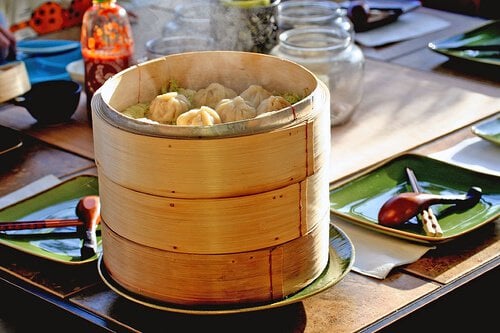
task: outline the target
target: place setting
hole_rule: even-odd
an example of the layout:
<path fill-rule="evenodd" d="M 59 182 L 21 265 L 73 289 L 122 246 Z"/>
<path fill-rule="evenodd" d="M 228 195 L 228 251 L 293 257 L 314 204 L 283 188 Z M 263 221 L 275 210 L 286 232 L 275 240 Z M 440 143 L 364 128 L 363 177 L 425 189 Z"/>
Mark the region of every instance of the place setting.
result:
<path fill-rule="evenodd" d="M 354 271 L 380 279 L 386 278 L 395 267 L 409 264 L 417 260 L 430 250 L 434 249 L 445 243 L 453 241 L 497 220 L 500 215 L 499 189 L 500 175 L 498 168 L 500 155 L 495 140 L 498 130 L 498 117 L 495 116 L 470 127 L 470 130 L 478 136 L 464 141 L 451 148 L 431 154 L 428 156 L 404 153 L 377 164 L 354 178 L 331 187 L 330 194 L 332 221 L 349 235 L 356 250 L 356 260 L 353 266 Z"/>

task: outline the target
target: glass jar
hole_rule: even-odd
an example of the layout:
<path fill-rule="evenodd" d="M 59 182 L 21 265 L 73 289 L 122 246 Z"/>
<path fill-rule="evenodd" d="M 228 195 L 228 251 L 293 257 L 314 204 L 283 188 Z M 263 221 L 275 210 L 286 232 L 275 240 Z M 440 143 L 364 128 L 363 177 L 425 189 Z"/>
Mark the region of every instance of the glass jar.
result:
<path fill-rule="evenodd" d="M 331 25 L 327 26 L 312 26 L 296 28 L 282 32 L 279 37 L 279 44 L 270 52 L 273 55 L 290 60 L 302 65 L 312 72 L 329 87 L 330 95 L 330 110 L 332 126 L 340 125 L 346 123 L 351 117 L 362 98 L 363 88 L 364 65 L 365 61 L 362 51 L 354 42 L 352 31 L 347 30 L 341 25 Z"/>
<path fill-rule="evenodd" d="M 247 0 L 243 1 L 219 0 L 219 5 L 217 14 L 213 17 L 215 29 L 215 39 L 219 48 L 223 50 L 229 50 L 262 53 L 268 54 L 273 47 L 277 45 L 278 39 L 278 30 L 277 21 L 278 7 L 282 0 Z"/>
<path fill-rule="evenodd" d="M 347 18 L 346 11 L 339 4 L 329 1 L 284 1 L 278 7 L 278 13 L 277 18 L 279 30 L 283 31 L 295 28 L 310 26 L 336 26 L 352 33 L 354 29 L 352 22 Z"/>
<path fill-rule="evenodd" d="M 155 38 L 147 41 L 146 46 L 148 60 L 172 54 L 196 51 L 205 51 L 214 49 L 214 42 L 213 38 L 207 36 L 185 35 L 171 35 L 173 36 Z"/>
<path fill-rule="evenodd" d="M 179 35 L 184 36 L 191 35 L 212 37 L 213 33 L 212 22 L 211 17 L 217 10 L 216 4 L 214 0 L 208 1 L 204 0 L 202 1 L 196 1 L 181 3 L 175 6 L 173 13 L 173 17 L 167 21 L 162 30 L 162 36 L 167 37 Z"/>

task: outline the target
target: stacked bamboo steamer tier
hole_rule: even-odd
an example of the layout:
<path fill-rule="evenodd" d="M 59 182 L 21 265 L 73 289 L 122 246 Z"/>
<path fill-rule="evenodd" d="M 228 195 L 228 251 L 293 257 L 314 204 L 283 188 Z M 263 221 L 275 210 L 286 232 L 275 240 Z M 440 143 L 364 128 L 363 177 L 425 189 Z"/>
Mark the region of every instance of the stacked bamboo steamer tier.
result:
<path fill-rule="evenodd" d="M 134 66 L 112 77 L 97 91 L 92 101 L 94 142 L 102 210 L 103 267 L 114 281 L 129 292 L 163 302 L 192 306 L 220 305 L 270 302 L 283 299 L 312 283 L 326 268 L 329 258 L 329 197 L 328 186 L 330 143 L 329 91 L 313 74 L 298 64 L 263 54 L 225 51 L 209 51 L 171 55 Z M 258 84 L 270 91 L 299 94 L 305 98 L 292 106 L 254 119 L 205 127 L 163 125 L 144 122 L 126 117 L 120 112 L 134 104 L 151 101 L 173 79 L 182 87 L 198 90 L 215 81 L 240 93 L 252 84 Z"/>

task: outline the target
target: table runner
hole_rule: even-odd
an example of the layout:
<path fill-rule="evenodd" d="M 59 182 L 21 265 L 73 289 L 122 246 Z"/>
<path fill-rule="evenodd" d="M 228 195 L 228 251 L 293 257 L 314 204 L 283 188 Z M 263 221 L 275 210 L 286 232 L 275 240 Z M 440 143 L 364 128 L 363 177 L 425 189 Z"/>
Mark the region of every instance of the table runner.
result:
<path fill-rule="evenodd" d="M 332 128 L 331 161 L 330 181 L 334 181 L 352 174 L 393 156 L 445 135 L 455 130 L 468 126 L 472 123 L 494 114 L 500 110 L 500 88 L 496 96 L 492 96 L 491 86 L 487 86 L 489 95 L 469 91 L 454 85 L 454 79 L 381 62 L 368 61 L 365 76 L 364 96 L 362 101 L 350 122 L 344 125 Z"/>

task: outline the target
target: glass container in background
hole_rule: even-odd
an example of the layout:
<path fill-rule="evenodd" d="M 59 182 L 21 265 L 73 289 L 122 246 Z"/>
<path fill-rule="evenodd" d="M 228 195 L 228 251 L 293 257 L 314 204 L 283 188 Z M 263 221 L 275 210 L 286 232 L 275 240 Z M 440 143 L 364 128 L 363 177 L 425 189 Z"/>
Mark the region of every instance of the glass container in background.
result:
<path fill-rule="evenodd" d="M 162 30 L 162 37 L 168 37 L 178 35 L 186 36 L 189 35 L 204 36 L 213 37 L 213 33 L 211 17 L 217 10 L 217 3 L 213 0 L 208 1 L 206 0 L 197 0 L 193 1 L 189 1 L 178 4 L 174 9 L 173 18 L 168 21 L 164 26 Z"/>
<path fill-rule="evenodd" d="M 196 51 L 206 51 L 214 49 L 214 39 L 208 36 L 186 35 L 171 35 L 173 36 L 162 37 L 151 39 L 146 44 L 146 48 L 148 60 L 172 54 Z"/>
<path fill-rule="evenodd" d="M 278 7 L 282 0 L 219 0 L 219 5 L 218 10 L 212 18 L 214 25 L 215 40 L 219 49 L 263 53 L 269 53 L 273 47 L 277 45 L 278 41 L 278 27 L 277 23 Z"/>
<path fill-rule="evenodd" d="M 93 0 L 93 4 L 85 13 L 83 17 L 81 32 L 81 45 L 85 71 L 85 90 L 87 97 L 87 111 L 90 124 L 91 124 L 91 100 L 96 90 L 110 77 L 133 64 L 133 57 L 134 45 L 132 33 L 127 13 L 125 9 L 117 4 L 115 0 Z"/>
<path fill-rule="evenodd" d="M 341 125 L 348 122 L 363 97 L 364 55 L 358 46 L 354 44 L 353 32 L 345 29 L 343 25 L 330 24 L 329 26 L 311 26 L 296 28 L 282 32 L 279 37 L 279 44 L 271 51 L 273 55 L 291 60 L 304 66 L 312 72 L 329 87 L 330 95 L 330 110 L 332 126 Z"/>
<path fill-rule="evenodd" d="M 347 16 L 346 10 L 340 7 L 340 5 L 331 1 L 298 1 L 293 0 L 282 2 L 278 7 L 278 14 L 277 18 L 279 30 L 283 31 L 295 28 L 310 26 L 332 26 L 341 28 L 347 31 L 353 32 L 354 28 L 352 23 Z"/>
<path fill-rule="evenodd" d="M 214 41 L 214 48 L 221 50 L 228 50 L 267 53 L 278 43 L 277 11 L 281 0 L 195 0 L 183 2 L 177 5 L 173 12 L 173 18 L 166 22 L 162 30 L 162 37 L 195 35 L 201 37 L 211 37 Z"/>

